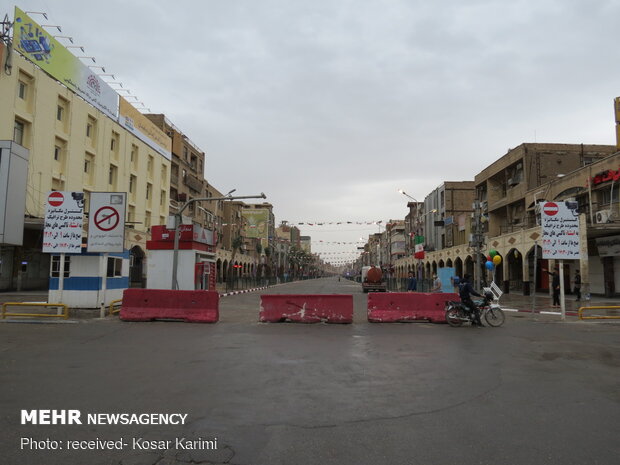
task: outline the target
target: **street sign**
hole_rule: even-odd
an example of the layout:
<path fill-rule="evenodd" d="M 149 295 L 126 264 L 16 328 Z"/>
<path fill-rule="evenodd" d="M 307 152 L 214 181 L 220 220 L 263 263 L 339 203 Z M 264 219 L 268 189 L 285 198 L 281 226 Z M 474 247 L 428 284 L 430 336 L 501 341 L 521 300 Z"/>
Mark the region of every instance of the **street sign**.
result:
<path fill-rule="evenodd" d="M 42 249 L 43 253 L 81 253 L 83 221 L 83 192 L 67 192 L 53 191 L 48 194 L 43 236 Z"/>
<path fill-rule="evenodd" d="M 93 192 L 90 197 L 88 243 L 87 252 L 123 252 L 124 246 L 125 213 L 126 203 L 126 193 Z"/>
<path fill-rule="evenodd" d="M 580 259 L 579 217 L 576 206 L 574 202 L 544 202 L 541 209 L 542 243 L 542 259 Z"/>
<path fill-rule="evenodd" d="M 52 191 L 48 196 L 48 205 L 52 206 L 53 207 L 61 207 L 64 202 L 64 196 L 62 192 L 58 191 Z"/>

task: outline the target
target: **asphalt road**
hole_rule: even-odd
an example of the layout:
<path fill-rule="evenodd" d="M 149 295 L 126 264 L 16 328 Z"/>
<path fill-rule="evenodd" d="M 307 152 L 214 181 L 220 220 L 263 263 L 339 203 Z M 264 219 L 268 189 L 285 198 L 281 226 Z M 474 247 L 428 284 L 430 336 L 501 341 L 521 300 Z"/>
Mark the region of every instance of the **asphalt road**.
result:
<path fill-rule="evenodd" d="M 276 286 L 265 293 L 354 293 L 355 323 L 351 325 L 258 324 L 259 293 L 224 297 L 220 303 L 220 323 L 209 325 L 172 322 L 126 323 L 114 319 L 82 321 L 74 324 L 0 324 L 0 429 L 0 463 L 13 464 L 165 465 L 169 464 L 308 465 L 547 464 L 617 464 L 620 456 L 620 325 L 614 323 L 539 321 L 512 313 L 502 328 L 453 328 L 435 323 L 371 324 L 365 321 L 366 297 L 355 283 L 326 279 Z M 92 413 L 187 413 L 185 425 L 20 425 L 21 409 L 78 409 L 83 420 Z M 67 450 L 68 441 L 93 441 L 97 439 L 126 442 L 122 450 Z M 177 447 L 176 438 L 217 440 L 217 450 L 184 450 Z M 134 439 L 171 441 L 169 450 L 134 450 Z M 62 450 L 31 450 L 33 441 L 57 441 Z"/>

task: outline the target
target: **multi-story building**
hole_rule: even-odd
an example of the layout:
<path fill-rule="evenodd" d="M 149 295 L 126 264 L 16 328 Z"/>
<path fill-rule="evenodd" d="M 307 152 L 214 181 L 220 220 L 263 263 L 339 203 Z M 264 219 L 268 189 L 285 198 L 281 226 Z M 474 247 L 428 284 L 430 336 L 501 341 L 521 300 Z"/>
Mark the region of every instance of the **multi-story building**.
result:
<path fill-rule="evenodd" d="M 424 206 L 424 211 L 429 213 L 422 215 L 426 251 L 430 252 L 447 248 L 466 243 L 465 232 L 465 219 L 471 214 L 474 197 L 474 183 L 470 181 L 460 181 L 458 182 L 445 182 L 425 197 Z"/>
<path fill-rule="evenodd" d="M 163 114 L 146 114 L 145 116 L 170 137 L 172 149 L 169 192 L 170 198 L 170 214 L 177 214 L 177 209 L 182 207 L 184 203 L 191 199 L 208 197 L 206 188 L 207 184 L 204 177 L 205 161 L 205 153 L 195 144 Z M 213 218 L 205 212 L 205 207 L 192 203 L 182 214 L 191 218 L 193 222 L 207 228 L 207 223 L 214 224 Z"/>
<path fill-rule="evenodd" d="M 150 122 L 115 94 L 120 106 L 117 116 L 92 105 L 35 64 L 16 52 L 0 46 L 0 61 L 5 64 L 0 71 L 0 100 L 2 104 L 0 115 L 0 140 L 10 140 L 26 148 L 29 154 L 24 240 L 21 247 L 3 248 L 3 288 L 14 288 L 18 277 L 23 289 L 47 289 L 50 266 L 49 255 L 41 253 L 43 222 L 48 191 L 84 191 L 86 214 L 90 192 L 127 192 L 127 210 L 125 240 L 125 248 L 131 251 L 131 280 L 142 284 L 146 269 L 143 265 L 145 247 L 151 225 L 164 223 L 168 214 L 170 173 L 170 139 L 155 127 L 151 127 L 153 138 L 138 137 L 132 128 L 149 126 Z M 25 270 L 15 265 L 23 262 L 30 263 Z M 132 125 L 126 123 L 130 117 Z"/>
<path fill-rule="evenodd" d="M 475 182 L 477 197 L 482 203 L 482 213 L 488 216 L 486 231 L 490 237 L 497 236 L 533 226 L 527 212 L 533 206 L 526 204 L 525 193 L 540 186 L 612 154 L 617 150 L 615 146 L 603 145 L 568 144 L 533 144 L 525 143 L 510 151 L 475 176 Z"/>

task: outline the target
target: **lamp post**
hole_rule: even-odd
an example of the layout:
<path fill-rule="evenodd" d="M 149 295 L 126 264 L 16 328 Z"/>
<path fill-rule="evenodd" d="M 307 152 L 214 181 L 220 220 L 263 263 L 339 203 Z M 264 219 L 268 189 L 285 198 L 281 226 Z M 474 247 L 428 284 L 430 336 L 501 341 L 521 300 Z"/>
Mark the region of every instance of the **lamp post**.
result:
<path fill-rule="evenodd" d="M 204 201 L 236 200 L 243 199 L 254 199 L 259 198 L 266 199 L 265 194 L 246 196 L 231 196 L 230 194 L 235 191 L 233 190 L 223 197 L 197 198 L 188 200 L 174 215 L 175 220 L 174 223 L 174 244 L 172 270 L 172 279 L 171 290 L 178 290 L 177 272 L 178 264 L 179 235 L 180 233 L 179 229 L 182 219 L 182 214 L 188 206 L 195 202 Z"/>

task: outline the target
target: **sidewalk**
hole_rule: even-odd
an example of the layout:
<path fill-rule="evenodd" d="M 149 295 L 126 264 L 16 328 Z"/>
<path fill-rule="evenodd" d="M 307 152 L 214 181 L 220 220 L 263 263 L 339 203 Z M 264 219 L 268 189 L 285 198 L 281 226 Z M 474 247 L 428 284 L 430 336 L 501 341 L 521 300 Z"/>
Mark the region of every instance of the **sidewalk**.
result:
<path fill-rule="evenodd" d="M 518 294 L 511 293 L 502 295 L 499 302 L 501 306 L 509 311 L 514 310 L 521 312 L 532 312 L 532 308 L 535 313 L 555 313 L 560 314 L 561 308 L 552 306 L 552 297 L 546 293 L 537 293 L 535 297 L 535 303 L 533 295 L 525 296 Z M 583 298 L 578 303 L 574 295 L 565 295 L 565 309 L 567 317 L 577 317 L 578 313 L 580 307 L 599 306 L 620 306 L 620 299 L 616 299 L 599 296 L 593 296 L 588 300 Z M 615 314 L 620 316 L 620 310 L 609 310 L 610 314 L 614 314 L 611 312 L 616 312 Z"/>

